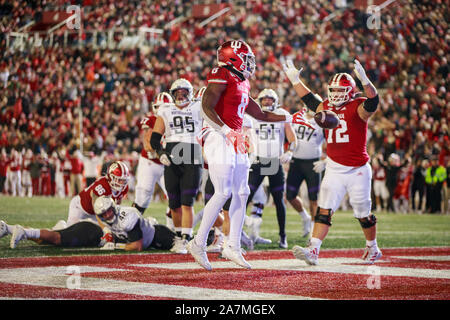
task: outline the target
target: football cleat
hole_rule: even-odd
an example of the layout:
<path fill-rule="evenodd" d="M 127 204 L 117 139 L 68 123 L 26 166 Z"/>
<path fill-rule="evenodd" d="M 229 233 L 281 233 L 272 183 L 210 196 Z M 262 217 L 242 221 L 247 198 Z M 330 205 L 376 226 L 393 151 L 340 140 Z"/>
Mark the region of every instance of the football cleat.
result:
<path fill-rule="evenodd" d="M 254 243 L 252 239 L 243 231 L 242 230 L 241 237 L 241 245 L 245 246 L 249 251 L 253 250 L 254 248 Z"/>
<path fill-rule="evenodd" d="M 308 248 L 303 248 L 299 246 L 294 246 L 292 250 L 292 251 L 294 255 L 297 259 L 305 261 L 307 264 L 312 265 L 317 265 L 318 263 L 318 252 L 316 248 L 306 247 Z"/>
<path fill-rule="evenodd" d="M 311 230 L 311 216 L 307 215 L 305 220 L 304 218 L 303 221 L 303 233 L 302 237 L 304 238 L 310 234 Z"/>
<path fill-rule="evenodd" d="M 263 238 L 259 236 L 254 240 L 255 245 L 256 244 L 271 244 L 272 242 L 272 240 L 270 239 Z"/>
<path fill-rule="evenodd" d="M 0 238 L 1 238 L 8 234 L 7 229 L 6 223 L 2 220 L 0 220 Z"/>
<path fill-rule="evenodd" d="M 248 229 L 249 227 L 248 234 L 249 236 L 253 241 L 256 245 L 256 241 L 255 241 L 259 236 L 260 227 L 262 223 L 262 217 L 258 216 L 252 214 L 249 218 L 248 221 Z"/>
<path fill-rule="evenodd" d="M 190 254 L 194 257 L 195 261 L 199 264 L 205 269 L 209 271 L 213 269 L 208 259 L 206 252 L 206 247 L 198 246 L 193 239 L 188 243 L 186 247 Z"/>
<path fill-rule="evenodd" d="M 382 253 L 379 249 L 378 247 L 374 247 L 374 246 L 371 247 L 367 246 L 362 257 L 363 260 L 368 264 L 372 264 L 376 261 L 380 259 L 382 257 Z"/>
<path fill-rule="evenodd" d="M 247 269 L 251 269 L 251 265 L 244 259 L 242 255 L 242 252 L 239 247 L 239 249 L 234 249 L 229 246 L 225 246 L 222 251 L 222 257 L 232 261 L 238 265 L 242 267 Z"/>
<path fill-rule="evenodd" d="M 288 248 L 287 237 L 288 236 L 280 236 L 280 239 L 278 243 L 280 248 L 286 249 Z"/>
<path fill-rule="evenodd" d="M 175 237 L 174 240 L 172 248 L 170 250 L 171 252 L 179 254 L 187 254 L 188 252 L 186 248 L 187 242 L 187 240 L 182 239 L 178 237 Z"/>
<path fill-rule="evenodd" d="M 19 225 L 16 225 L 13 230 L 12 236 L 10 242 L 10 248 L 13 249 L 17 247 L 18 242 L 24 239 L 26 239 L 25 231 L 23 227 Z"/>

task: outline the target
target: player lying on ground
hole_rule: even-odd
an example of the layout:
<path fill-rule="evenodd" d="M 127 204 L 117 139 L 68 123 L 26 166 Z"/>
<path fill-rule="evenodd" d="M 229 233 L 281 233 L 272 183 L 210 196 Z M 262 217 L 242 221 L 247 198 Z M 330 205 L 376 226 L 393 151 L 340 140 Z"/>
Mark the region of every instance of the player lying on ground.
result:
<path fill-rule="evenodd" d="M 135 207 L 123 207 L 117 206 L 111 198 L 102 196 L 97 199 L 94 204 L 94 208 L 98 219 L 98 225 L 89 220 L 78 222 L 64 229 L 55 231 L 47 229 L 43 229 L 25 228 L 19 225 L 11 226 L 0 220 L 0 238 L 11 233 L 10 248 L 15 249 L 18 243 L 23 240 L 31 240 L 43 244 L 51 244 L 57 246 L 70 248 L 75 247 L 99 247 L 104 250 L 108 250 L 121 249 L 127 251 L 141 251 L 150 248 L 165 250 L 170 250 L 176 234 L 163 225 L 157 224 L 155 219 L 151 218 L 143 218 Z"/>
<path fill-rule="evenodd" d="M 327 148 L 326 171 L 320 188 L 317 213 L 314 218 L 315 222 L 313 231 L 309 246 L 305 248 L 294 246 L 293 251 L 295 257 L 305 261 L 311 265 L 317 265 L 320 247 L 329 230 L 333 213 L 337 210 L 347 192 L 355 215 L 360 223 L 366 240 L 366 248 L 363 258 L 367 263 L 372 263 L 381 258 L 382 254 L 377 245 L 376 236 L 376 218 L 371 212 L 371 186 L 372 172 L 366 146 L 368 126 L 368 121 L 377 109 L 379 100 L 377 91 L 366 75 L 365 71 L 358 60 L 354 61 L 355 67 L 354 71 L 363 86 L 367 98 L 361 97 L 356 97 L 357 91 L 355 80 L 348 73 L 337 73 L 331 79 L 328 85 L 328 98 L 324 101 L 310 91 L 300 79 L 300 73 L 302 69 L 297 70 L 292 61 L 288 60 L 283 66 L 284 71 L 291 82 L 296 92 L 310 110 L 317 112 L 324 110 L 330 110 L 337 114 L 340 121 L 339 125 L 333 129 L 325 130 L 325 134 L 327 141 Z"/>
<path fill-rule="evenodd" d="M 122 161 L 114 161 L 108 168 L 107 174 L 98 178 L 95 182 L 88 186 L 72 199 L 69 206 L 69 210 L 67 222 L 61 219 L 52 229 L 55 230 L 60 230 L 68 227 L 76 223 L 86 219 L 90 220 L 95 223 L 97 222 L 93 206 L 96 199 L 101 196 L 110 196 L 118 204 L 120 204 L 127 194 L 129 189 L 128 184 L 130 175 L 128 166 Z"/>

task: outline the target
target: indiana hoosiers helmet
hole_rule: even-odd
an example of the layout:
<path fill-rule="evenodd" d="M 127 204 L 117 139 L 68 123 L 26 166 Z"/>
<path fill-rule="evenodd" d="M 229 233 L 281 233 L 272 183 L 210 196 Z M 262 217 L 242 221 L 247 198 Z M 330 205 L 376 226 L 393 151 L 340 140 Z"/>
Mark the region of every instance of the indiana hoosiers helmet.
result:
<path fill-rule="evenodd" d="M 356 94 L 356 83 L 352 76 L 347 73 L 336 73 L 331 79 L 328 85 L 328 99 L 330 104 L 337 107 L 341 106 L 348 101 L 353 98 Z"/>
<path fill-rule="evenodd" d="M 156 114 L 159 107 L 163 104 L 169 103 L 173 103 L 173 101 L 172 97 L 169 93 L 165 92 L 162 92 L 158 93 L 152 105 L 153 114 L 154 113 Z"/>
<path fill-rule="evenodd" d="M 193 87 L 187 79 L 181 78 L 173 82 L 170 89 L 170 93 L 175 101 L 175 105 L 179 107 L 185 107 L 191 102 L 193 98 Z M 183 89 L 187 90 L 187 94 L 185 95 L 181 95 L 176 93 L 179 89 Z"/>
<path fill-rule="evenodd" d="M 246 79 L 250 77 L 254 74 L 256 66 L 255 57 L 249 45 L 245 42 L 241 40 L 232 40 L 224 43 L 218 48 L 217 53 L 217 61 L 219 66 L 227 66 L 231 67 L 234 71 L 238 73 Z"/>
<path fill-rule="evenodd" d="M 257 98 L 258 101 L 261 106 L 262 109 L 268 111 L 272 111 L 279 107 L 278 100 L 278 96 L 276 92 L 272 89 L 268 88 L 264 88 L 259 94 Z M 265 98 L 269 98 L 272 99 L 272 104 L 266 104 L 261 101 Z"/>
<path fill-rule="evenodd" d="M 106 223 L 113 224 L 116 219 L 117 208 L 115 202 L 109 197 L 104 196 L 100 196 L 95 200 L 94 205 L 94 211 L 97 216 L 103 221 L 108 222 Z"/>
<path fill-rule="evenodd" d="M 201 100 L 204 93 L 206 89 L 206 86 L 205 86 L 201 88 L 197 91 L 197 92 L 194 98 L 194 100 L 198 101 Z"/>
<path fill-rule="evenodd" d="M 129 177 L 130 176 L 128 167 L 124 162 L 120 161 L 115 161 L 110 165 L 108 169 L 107 178 L 112 189 L 117 192 L 120 192 L 124 190 L 128 183 Z"/>

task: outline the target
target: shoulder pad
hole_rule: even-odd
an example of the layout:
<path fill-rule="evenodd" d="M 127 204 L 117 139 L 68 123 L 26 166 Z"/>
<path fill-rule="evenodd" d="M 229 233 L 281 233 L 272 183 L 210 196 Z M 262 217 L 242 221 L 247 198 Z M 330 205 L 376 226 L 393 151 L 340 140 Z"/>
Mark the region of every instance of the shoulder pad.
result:
<path fill-rule="evenodd" d="M 126 231 L 126 232 L 132 230 L 136 224 L 137 223 L 138 223 L 140 218 L 140 214 L 136 208 L 130 207 L 119 207 L 118 222 L 121 230 Z"/>

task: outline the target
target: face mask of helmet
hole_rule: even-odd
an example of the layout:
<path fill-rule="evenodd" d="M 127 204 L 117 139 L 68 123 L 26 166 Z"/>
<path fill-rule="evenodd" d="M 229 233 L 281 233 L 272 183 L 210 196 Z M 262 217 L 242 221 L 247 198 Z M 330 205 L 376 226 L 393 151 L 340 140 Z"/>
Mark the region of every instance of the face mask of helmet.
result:
<path fill-rule="evenodd" d="M 175 105 L 178 107 L 186 107 L 190 102 L 189 96 L 189 92 L 188 90 L 183 88 L 180 88 L 173 91 L 172 94 L 174 96 L 175 100 Z"/>
<path fill-rule="evenodd" d="M 335 86 L 330 86 L 329 84 L 328 89 L 328 99 L 330 104 L 336 107 L 342 106 L 345 103 L 350 100 L 350 93 L 352 89 L 351 87 Z"/>

